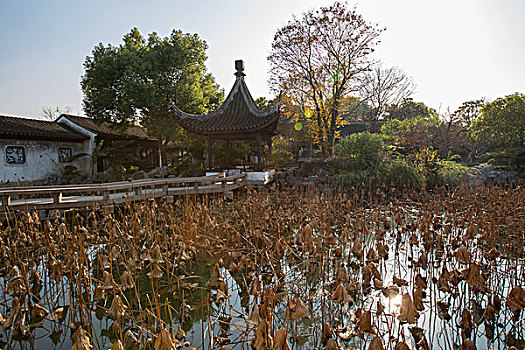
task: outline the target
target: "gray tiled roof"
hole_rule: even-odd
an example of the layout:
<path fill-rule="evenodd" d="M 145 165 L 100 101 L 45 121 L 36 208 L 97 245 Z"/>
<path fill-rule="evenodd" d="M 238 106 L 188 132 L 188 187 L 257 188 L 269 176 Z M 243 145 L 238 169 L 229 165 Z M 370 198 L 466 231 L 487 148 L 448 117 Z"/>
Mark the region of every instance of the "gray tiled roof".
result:
<path fill-rule="evenodd" d="M 274 131 L 279 117 L 279 99 L 274 106 L 267 111 L 260 111 L 255 104 L 253 99 L 249 92 L 242 76 L 238 76 L 234 85 L 230 93 L 224 102 L 217 110 L 205 115 L 193 115 L 180 111 L 175 105 L 173 108 L 181 126 L 193 133 L 217 135 L 249 133 L 265 129 L 272 132 Z"/>
<path fill-rule="evenodd" d="M 54 122 L 41 120 L 7 116 L 0 116 L 0 138 L 19 139 L 35 139 L 54 140 L 77 141 L 82 141 L 88 138 L 73 131 L 66 127 Z"/>
<path fill-rule="evenodd" d="M 102 138 L 127 138 L 131 139 L 154 140 L 154 138 L 149 137 L 145 129 L 139 126 L 133 125 L 121 126 L 117 123 L 101 122 L 95 120 L 91 118 L 86 117 L 63 114 L 58 118 L 63 117 L 68 119 L 72 122 L 82 127 L 95 133 Z"/>

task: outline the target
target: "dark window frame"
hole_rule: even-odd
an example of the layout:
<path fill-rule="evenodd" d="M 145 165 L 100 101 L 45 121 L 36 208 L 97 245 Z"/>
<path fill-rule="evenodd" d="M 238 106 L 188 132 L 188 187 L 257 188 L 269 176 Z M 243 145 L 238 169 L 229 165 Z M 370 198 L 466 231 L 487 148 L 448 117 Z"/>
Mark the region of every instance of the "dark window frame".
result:
<path fill-rule="evenodd" d="M 67 162 L 72 158 L 73 154 L 73 149 L 70 147 L 58 147 L 57 154 L 58 152 L 58 158 L 59 162 Z M 69 151 L 69 156 L 66 158 L 68 159 L 62 158 L 61 150 L 62 151 Z"/>
<path fill-rule="evenodd" d="M 27 163 L 27 154 L 25 146 L 17 145 L 7 145 L 5 148 L 5 161 L 7 165 L 12 166 L 16 166 L 23 165 Z M 8 153 L 8 149 L 21 149 L 22 153 L 21 154 L 23 160 L 22 162 L 14 161 L 10 160 L 10 156 Z"/>

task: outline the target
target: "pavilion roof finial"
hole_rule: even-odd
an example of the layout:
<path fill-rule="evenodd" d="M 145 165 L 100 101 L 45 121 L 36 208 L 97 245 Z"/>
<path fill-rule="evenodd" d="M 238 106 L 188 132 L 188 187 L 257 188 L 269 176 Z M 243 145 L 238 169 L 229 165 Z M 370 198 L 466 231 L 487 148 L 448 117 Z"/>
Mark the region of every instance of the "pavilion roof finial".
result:
<path fill-rule="evenodd" d="M 244 72 L 245 65 L 244 64 L 243 60 L 236 60 L 235 63 L 235 67 L 236 71 L 235 76 L 239 77 L 243 77 L 247 75 Z"/>

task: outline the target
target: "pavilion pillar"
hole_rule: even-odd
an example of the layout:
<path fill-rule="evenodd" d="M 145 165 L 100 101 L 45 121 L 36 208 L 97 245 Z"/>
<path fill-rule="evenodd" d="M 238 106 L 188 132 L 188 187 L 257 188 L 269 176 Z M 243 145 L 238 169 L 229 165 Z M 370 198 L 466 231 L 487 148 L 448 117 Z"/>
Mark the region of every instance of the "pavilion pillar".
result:
<path fill-rule="evenodd" d="M 208 135 L 208 148 L 207 152 L 208 158 L 208 166 L 209 170 L 212 170 L 213 166 L 212 155 L 212 139 L 211 135 Z"/>
<path fill-rule="evenodd" d="M 257 136 L 257 165 L 260 167 L 262 163 L 262 148 L 261 137 L 259 133 Z"/>
<path fill-rule="evenodd" d="M 230 167 L 230 142 L 228 139 L 226 142 L 226 155 L 225 153 L 226 159 L 226 168 L 229 169 Z"/>

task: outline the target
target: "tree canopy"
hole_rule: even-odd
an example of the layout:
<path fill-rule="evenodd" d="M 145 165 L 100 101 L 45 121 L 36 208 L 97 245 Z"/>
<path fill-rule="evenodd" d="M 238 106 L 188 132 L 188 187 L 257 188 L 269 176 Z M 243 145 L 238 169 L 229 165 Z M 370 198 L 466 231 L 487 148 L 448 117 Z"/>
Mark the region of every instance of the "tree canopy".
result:
<path fill-rule="evenodd" d="M 223 98 L 223 92 L 215 82 L 211 74 L 207 73 L 205 64 L 207 44 L 196 34 L 187 34 L 174 29 L 170 36 L 163 38 L 153 31 L 147 38 L 143 37 L 137 28 L 133 29 L 123 37 L 123 42 L 118 46 L 100 44 L 93 49 L 91 56 L 86 57 L 84 64 L 85 72 L 81 80 L 81 86 L 84 94 L 83 105 L 86 114 L 95 119 L 125 123 L 138 122 L 147 127 L 149 133 L 162 141 L 163 146 L 172 141 L 181 141 L 184 133 L 173 118 L 170 108 L 170 102 L 174 103 L 180 108 L 190 113 L 203 114 L 217 107 Z"/>
<path fill-rule="evenodd" d="M 271 66 L 270 84 L 273 91 L 285 91 L 282 101 L 286 113 L 289 112 L 304 120 L 306 132 L 322 149 L 331 151 L 339 128 L 343 122 L 340 115 L 340 102 L 352 91 L 358 91 L 358 77 L 369 68 L 371 61 L 370 56 L 379 42 L 379 37 L 382 29 L 365 21 L 361 15 L 343 3 L 336 2 L 332 5 L 307 12 L 301 16 L 293 18 L 275 34 L 269 59 Z"/>
<path fill-rule="evenodd" d="M 432 117 L 437 116 L 436 110 L 427 106 L 422 102 L 416 102 L 411 98 L 405 98 L 399 103 L 390 105 L 387 109 L 387 119 L 392 119 L 403 120 L 417 117 L 428 118 Z"/>
<path fill-rule="evenodd" d="M 472 124 L 481 114 L 482 109 L 485 104 L 485 98 L 480 98 L 482 99 L 468 101 L 464 102 L 452 115 L 452 118 L 458 123 L 469 129 Z"/>
<path fill-rule="evenodd" d="M 505 97 L 496 99 L 492 102 L 485 104 L 481 109 L 481 115 L 472 123 L 473 131 L 473 137 L 480 142 L 489 147 L 495 149 L 515 147 L 521 147 L 525 145 L 525 94 L 516 93 Z"/>

